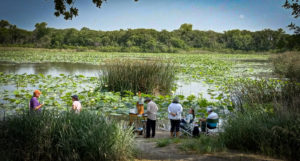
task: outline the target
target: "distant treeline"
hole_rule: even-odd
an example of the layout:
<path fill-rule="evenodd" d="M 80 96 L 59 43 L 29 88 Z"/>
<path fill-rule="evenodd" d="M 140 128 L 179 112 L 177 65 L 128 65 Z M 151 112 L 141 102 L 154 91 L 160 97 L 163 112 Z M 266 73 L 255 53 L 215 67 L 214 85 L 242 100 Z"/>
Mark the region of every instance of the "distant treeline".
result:
<path fill-rule="evenodd" d="M 285 33 L 283 29 L 273 30 L 267 29 L 253 32 L 245 30 L 231 30 L 220 33 L 212 31 L 205 31 L 193 30 L 191 24 L 182 24 L 179 29 L 171 31 L 161 30 L 163 31 L 157 31 L 153 29 L 133 29 L 110 31 L 98 31 L 89 29 L 85 27 L 79 30 L 73 28 L 67 29 L 62 29 L 48 28 L 46 22 L 36 23 L 34 31 L 29 31 L 21 29 L 5 20 L 0 20 L 0 44 L 3 46 L 41 47 L 42 48 L 68 48 L 82 50 L 92 49 L 102 51 L 114 51 L 137 52 L 175 52 L 183 50 L 197 49 L 216 50 L 225 50 L 229 51 L 233 50 L 250 51 L 267 51 L 274 50 L 278 51 L 295 50 L 300 50 L 300 35 L 290 35 Z"/>

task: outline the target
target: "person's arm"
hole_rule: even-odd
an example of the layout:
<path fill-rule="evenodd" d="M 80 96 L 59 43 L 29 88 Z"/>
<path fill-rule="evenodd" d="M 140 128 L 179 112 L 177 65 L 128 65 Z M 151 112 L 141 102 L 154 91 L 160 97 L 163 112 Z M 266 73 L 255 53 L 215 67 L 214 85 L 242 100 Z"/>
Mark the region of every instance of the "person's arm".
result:
<path fill-rule="evenodd" d="M 147 105 L 147 115 L 150 115 L 151 113 L 151 108 L 149 102 Z"/>
<path fill-rule="evenodd" d="M 38 99 L 34 97 L 33 100 L 32 104 L 33 102 L 33 109 L 35 110 L 39 110 L 43 105 L 44 104 L 39 104 L 38 100 L 36 100 Z"/>
<path fill-rule="evenodd" d="M 77 110 L 77 106 L 76 106 L 75 102 L 73 102 L 72 107 L 72 108 L 75 112 Z"/>
<path fill-rule="evenodd" d="M 171 103 L 168 107 L 168 113 L 172 115 L 172 116 L 176 116 L 176 114 L 172 112 L 171 111 Z"/>
<path fill-rule="evenodd" d="M 39 104 L 41 105 L 36 106 L 34 110 L 39 110 L 43 105 L 44 104 Z"/>

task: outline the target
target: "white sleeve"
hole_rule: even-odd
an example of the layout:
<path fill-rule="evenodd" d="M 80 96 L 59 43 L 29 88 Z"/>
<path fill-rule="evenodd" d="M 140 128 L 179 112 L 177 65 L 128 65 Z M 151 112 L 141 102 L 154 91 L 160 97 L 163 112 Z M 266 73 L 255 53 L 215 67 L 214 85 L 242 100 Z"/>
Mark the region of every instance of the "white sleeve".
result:
<path fill-rule="evenodd" d="M 170 109 L 171 105 L 171 103 L 168 107 L 168 113 L 171 113 Z"/>

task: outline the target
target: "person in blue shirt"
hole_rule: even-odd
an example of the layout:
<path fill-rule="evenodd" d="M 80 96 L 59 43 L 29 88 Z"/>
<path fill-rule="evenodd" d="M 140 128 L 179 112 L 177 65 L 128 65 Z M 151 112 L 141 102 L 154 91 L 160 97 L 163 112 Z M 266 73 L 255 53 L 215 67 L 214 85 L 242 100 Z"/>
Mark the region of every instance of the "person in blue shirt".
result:
<path fill-rule="evenodd" d="M 205 120 L 205 118 L 200 118 L 199 121 L 201 121 L 201 131 L 204 132 L 206 131 L 206 120 L 209 119 L 217 119 L 219 118 L 217 113 L 213 112 L 213 110 L 212 106 L 209 106 L 207 109 L 208 116 Z M 210 129 L 216 128 L 217 124 L 218 123 L 207 123 L 207 127 Z"/>
<path fill-rule="evenodd" d="M 181 119 L 180 127 L 186 129 L 186 126 L 191 123 L 192 123 L 195 117 L 194 110 L 195 109 L 190 108 L 189 112 L 184 119 Z"/>

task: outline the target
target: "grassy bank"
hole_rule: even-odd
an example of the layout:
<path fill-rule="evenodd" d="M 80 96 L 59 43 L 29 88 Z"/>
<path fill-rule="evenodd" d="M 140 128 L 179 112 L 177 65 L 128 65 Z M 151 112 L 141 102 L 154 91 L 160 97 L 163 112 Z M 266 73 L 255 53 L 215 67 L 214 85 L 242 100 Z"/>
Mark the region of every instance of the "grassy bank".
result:
<path fill-rule="evenodd" d="M 43 113 L 28 115 L 18 115 L 11 118 L 4 122 L 0 122 L 0 159 L 14 161 L 29 160 L 33 161 L 44 160 L 80 160 L 84 161 L 99 160 L 130 160 L 134 153 L 132 129 L 124 129 L 121 124 L 108 120 L 104 117 L 84 112 L 79 115 L 72 113 L 64 113 L 57 115 L 50 112 Z"/>

